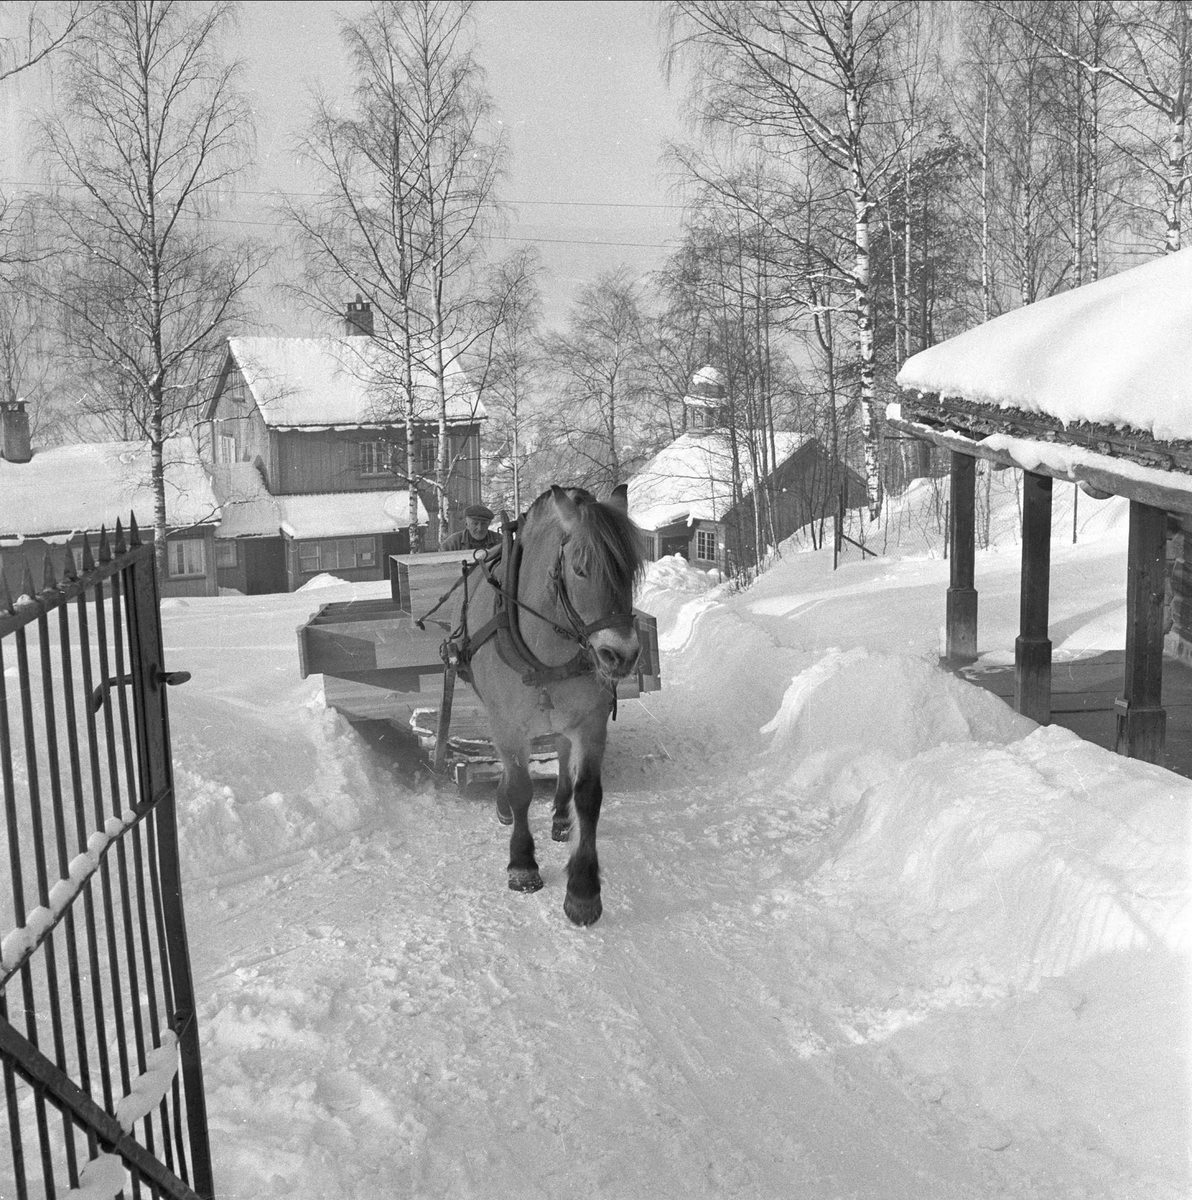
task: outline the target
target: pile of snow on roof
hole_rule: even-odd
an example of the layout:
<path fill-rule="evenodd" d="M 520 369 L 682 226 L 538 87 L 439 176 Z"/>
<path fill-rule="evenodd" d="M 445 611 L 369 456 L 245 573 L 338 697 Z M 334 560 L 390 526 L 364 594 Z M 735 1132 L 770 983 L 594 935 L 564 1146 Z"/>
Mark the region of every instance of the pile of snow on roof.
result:
<path fill-rule="evenodd" d="M 896 378 L 903 388 L 1047 415 L 1067 424 L 1078 420 L 1136 429 L 1161 440 L 1192 439 L 1192 247 L 1006 314 L 910 357 Z"/>

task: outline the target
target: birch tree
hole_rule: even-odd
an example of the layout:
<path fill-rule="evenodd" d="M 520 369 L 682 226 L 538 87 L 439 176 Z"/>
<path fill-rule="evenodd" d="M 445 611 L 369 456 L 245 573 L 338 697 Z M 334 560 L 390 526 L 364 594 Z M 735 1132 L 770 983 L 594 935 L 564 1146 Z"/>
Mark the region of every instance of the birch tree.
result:
<path fill-rule="evenodd" d="M 875 386 L 874 303 L 871 272 L 871 232 L 878 191 L 891 165 L 888 149 L 877 146 L 870 122 L 889 94 L 899 28 L 910 10 L 905 4 L 875 0 L 784 0 L 746 5 L 724 0 L 677 0 L 672 6 L 676 53 L 694 52 L 699 66 L 698 112 L 707 125 L 749 130 L 784 154 L 803 152 L 818 157 L 833 172 L 852 213 L 847 236 L 851 247 L 857 397 L 863 437 L 869 508 L 875 518 L 883 504 L 880 465 L 881 422 Z"/>
<path fill-rule="evenodd" d="M 639 285 L 622 269 L 604 274 L 581 290 L 570 311 L 566 330 L 546 337 L 542 352 L 547 372 L 556 385 L 557 403 L 546 416 L 545 424 L 574 474 L 574 483 L 605 493 L 621 482 L 634 457 L 635 412 L 644 386 L 643 318 Z"/>
<path fill-rule="evenodd" d="M 482 300 L 483 328 L 487 331 L 469 365 L 473 368 L 477 392 L 490 418 L 488 442 L 494 448 L 489 460 L 507 465 L 500 483 L 515 515 L 522 511 L 524 469 L 528 457 L 526 436 L 530 422 L 532 405 L 542 367 L 539 340 L 542 304 L 538 280 L 542 270 L 535 250 L 525 248 L 497 265 L 489 276 Z"/>
<path fill-rule="evenodd" d="M 329 314 L 341 312 L 344 290 L 367 298 L 380 318 L 375 336 L 401 366 L 390 383 L 396 409 L 407 425 L 405 476 L 409 487 L 411 529 L 417 519 L 417 484 L 431 488 L 437 508 L 440 538 L 449 529 L 448 488 L 452 472 L 448 423 L 451 361 L 467 352 L 485 333 L 476 302 L 481 235 L 495 212 L 495 190 L 504 159 L 504 146 L 470 41 L 470 3 L 453 0 L 378 0 L 364 15 L 343 25 L 343 35 L 354 69 L 355 111 L 344 117 L 327 101 L 320 101 L 304 147 L 322 187 L 316 203 L 288 209 L 307 253 L 306 295 Z M 437 471 L 429 478 L 417 470 L 415 431 L 425 414 L 416 392 L 416 367 L 428 373 L 437 428 Z"/>
<path fill-rule="evenodd" d="M 1072 43 L 1012 4 L 998 3 L 1004 13 L 1057 56 L 1079 67 L 1090 79 L 1111 81 L 1154 119 L 1151 127 L 1138 130 L 1144 151 L 1137 160 L 1160 185 L 1164 251 L 1171 253 L 1181 249 L 1183 216 L 1189 181 L 1188 108 L 1192 69 L 1192 0 L 1107 0 L 1096 21 L 1101 35 L 1094 40 Z M 1106 36 L 1110 37 L 1116 53 L 1102 57 Z"/>
<path fill-rule="evenodd" d="M 63 309 L 68 327 L 62 351 L 100 385 L 97 412 L 106 407 L 150 444 L 156 564 L 162 578 L 166 570 L 166 519 L 163 452 L 168 436 L 188 426 L 207 397 L 210 380 L 243 294 L 262 264 L 253 247 L 215 236 L 206 221 L 245 163 L 252 113 L 237 86 L 239 67 L 222 59 L 217 48 L 233 17 L 229 4 L 197 6 L 165 0 L 127 0 L 101 6 L 68 48 L 60 111 L 42 124 L 43 153 L 57 186 L 51 204 L 63 265 L 47 292 Z"/>

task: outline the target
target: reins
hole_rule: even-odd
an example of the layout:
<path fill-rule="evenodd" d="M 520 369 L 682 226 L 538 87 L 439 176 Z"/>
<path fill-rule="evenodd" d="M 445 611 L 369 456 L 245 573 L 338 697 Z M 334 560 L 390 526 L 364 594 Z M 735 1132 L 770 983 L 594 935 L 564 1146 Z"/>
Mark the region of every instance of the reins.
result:
<path fill-rule="evenodd" d="M 525 686 L 536 687 L 589 673 L 594 669 L 594 651 L 589 636 L 604 628 L 633 626 L 633 612 L 613 613 L 586 624 L 568 594 L 563 574 L 565 538 L 549 578 L 569 627 L 540 612 L 518 596 L 522 544 L 512 536 L 523 524 L 525 517 L 512 522 L 502 513 L 502 542 L 498 551 L 462 564 L 461 576 L 428 612 L 416 620 L 419 627 L 450 598 L 478 566 L 495 593 L 494 615 L 471 636 L 468 630 L 468 600 L 466 588 L 459 625 L 440 647 L 444 662 L 468 677 L 470 661 L 480 647 L 495 636 L 498 654 L 507 665 L 519 673 Z M 543 664 L 521 636 L 519 615 L 522 610 L 544 622 L 561 636 L 579 646 L 576 655 L 563 664 Z M 504 568 L 504 580 L 497 578 L 498 564 Z"/>

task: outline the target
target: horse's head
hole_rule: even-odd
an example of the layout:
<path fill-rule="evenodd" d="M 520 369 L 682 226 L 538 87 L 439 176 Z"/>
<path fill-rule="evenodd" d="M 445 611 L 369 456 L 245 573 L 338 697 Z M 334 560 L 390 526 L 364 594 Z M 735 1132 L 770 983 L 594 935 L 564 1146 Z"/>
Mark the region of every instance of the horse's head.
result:
<path fill-rule="evenodd" d="M 549 497 L 563 534 L 556 569 L 555 589 L 558 603 L 589 644 L 598 672 L 613 680 L 627 676 L 636 664 L 640 648 L 633 620 L 633 587 L 644 566 L 641 536 L 628 515 L 625 485 L 620 485 L 604 503 L 585 491 L 552 486 Z"/>

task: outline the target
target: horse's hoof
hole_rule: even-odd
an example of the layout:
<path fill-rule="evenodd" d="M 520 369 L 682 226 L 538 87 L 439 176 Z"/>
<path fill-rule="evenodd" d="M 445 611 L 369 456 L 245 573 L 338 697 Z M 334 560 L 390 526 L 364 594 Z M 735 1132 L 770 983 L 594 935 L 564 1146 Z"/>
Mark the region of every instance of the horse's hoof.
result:
<path fill-rule="evenodd" d="M 512 825 L 514 820 L 513 812 L 511 806 L 504 804 L 498 800 L 496 810 L 499 823 L 505 826 Z"/>
<path fill-rule="evenodd" d="M 575 924 L 581 926 L 587 926 L 596 922 L 602 914 L 602 903 L 599 895 L 588 898 L 578 898 L 568 891 L 564 903 L 564 911 L 567 917 Z"/>
<path fill-rule="evenodd" d="M 569 820 L 553 820 L 551 832 L 552 839 L 558 842 L 568 842 L 571 829 L 571 824 Z"/>
<path fill-rule="evenodd" d="M 538 870 L 531 868 L 508 868 L 508 885 L 511 890 L 522 892 L 535 892 L 543 887 L 543 882 Z"/>

